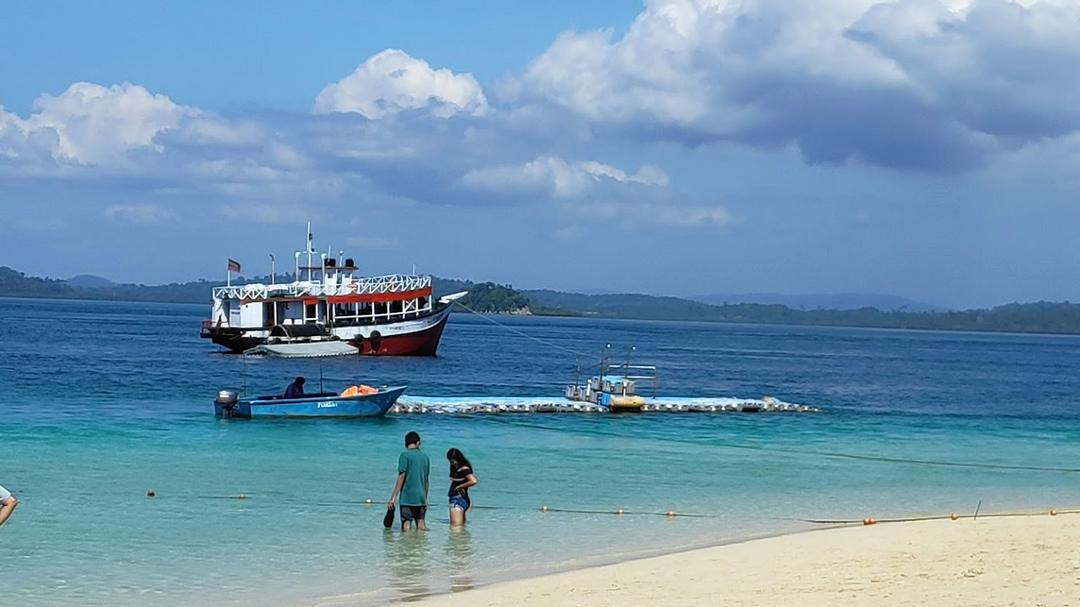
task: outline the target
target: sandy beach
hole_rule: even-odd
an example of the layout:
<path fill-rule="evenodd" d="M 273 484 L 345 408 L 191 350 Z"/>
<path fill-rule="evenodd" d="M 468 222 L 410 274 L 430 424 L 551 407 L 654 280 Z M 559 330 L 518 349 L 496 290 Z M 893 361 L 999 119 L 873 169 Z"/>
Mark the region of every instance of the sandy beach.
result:
<path fill-rule="evenodd" d="M 546 605 L 601 606 L 655 605 L 811 605 L 969 606 L 1008 605 L 1051 606 L 1080 605 L 1080 514 L 1060 514 L 1056 516 L 988 517 L 876 524 L 869 526 L 824 529 L 501 583 L 456 594 L 432 597 L 420 603 L 427 606 L 491 605 L 536 606 Z"/>

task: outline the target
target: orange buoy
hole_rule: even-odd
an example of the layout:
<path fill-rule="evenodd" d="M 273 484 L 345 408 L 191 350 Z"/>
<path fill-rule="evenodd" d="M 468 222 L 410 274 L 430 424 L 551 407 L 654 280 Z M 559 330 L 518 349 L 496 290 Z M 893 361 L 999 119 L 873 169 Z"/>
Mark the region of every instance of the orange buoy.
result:
<path fill-rule="evenodd" d="M 543 512 L 548 512 L 549 510 L 548 506 L 545 505 L 540 507 L 540 511 Z"/>
<path fill-rule="evenodd" d="M 237 499 L 242 500 L 248 499 L 247 498 L 246 494 L 241 493 L 241 494 L 238 495 Z"/>
<path fill-rule="evenodd" d="M 955 521 L 956 520 L 959 518 L 957 514 L 957 513 L 954 512 L 950 514 L 950 519 Z"/>
<path fill-rule="evenodd" d="M 667 511 L 666 514 L 667 517 L 676 517 L 677 515 L 677 513 L 673 511 Z"/>
<path fill-rule="evenodd" d="M 373 500 L 372 498 L 368 498 L 365 500 L 365 504 L 373 504 Z"/>
<path fill-rule="evenodd" d="M 1057 513 L 1056 509 L 1050 509 L 1049 514 L 1051 516 L 1056 516 L 1057 514 Z"/>
<path fill-rule="evenodd" d="M 621 516 L 622 515 L 624 514 L 624 509 L 620 508 L 616 511 L 616 514 Z"/>
<path fill-rule="evenodd" d="M 149 497 L 156 497 L 156 493 L 155 490 L 151 489 L 149 489 L 146 494 L 148 498 Z"/>
<path fill-rule="evenodd" d="M 872 517 L 867 517 L 863 519 L 863 524 L 868 526 L 869 525 L 873 525 L 877 523 L 876 519 Z"/>

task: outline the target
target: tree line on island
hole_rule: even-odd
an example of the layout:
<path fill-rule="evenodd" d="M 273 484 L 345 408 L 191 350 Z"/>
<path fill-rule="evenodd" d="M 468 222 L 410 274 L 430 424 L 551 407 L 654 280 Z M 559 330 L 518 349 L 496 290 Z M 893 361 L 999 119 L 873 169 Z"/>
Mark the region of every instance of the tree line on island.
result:
<path fill-rule="evenodd" d="M 507 284 L 436 278 L 432 281 L 436 296 L 465 291 L 469 293 L 460 301 L 470 310 L 480 313 L 579 316 L 607 318 L 864 327 L 882 328 L 1080 334 L 1080 304 L 1065 302 L 1012 303 L 987 309 L 936 311 L 883 310 L 872 307 L 853 309 L 799 309 L 779 304 L 738 303 L 714 305 L 682 298 L 636 294 L 585 294 L 543 290 L 518 290 Z M 28 276 L 7 266 L 0 266 L 0 296 L 11 297 L 82 299 L 207 304 L 212 286 L 221 286 L 223 282 L 202 280 L 160 285 L 122 284 L 95 277 L 78 277 L 66 280 Z M 269 276 L 239 279 L 235 282 L 269 282 Z M 292 280 L 288 275 L 279 280 Z"/>

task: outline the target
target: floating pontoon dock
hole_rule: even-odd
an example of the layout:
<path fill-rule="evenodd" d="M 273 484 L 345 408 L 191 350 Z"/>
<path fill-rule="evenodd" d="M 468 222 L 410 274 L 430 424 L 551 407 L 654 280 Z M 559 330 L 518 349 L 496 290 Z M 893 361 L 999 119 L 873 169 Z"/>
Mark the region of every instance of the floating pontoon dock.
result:
<path fill-rule="evenodd" d="M 535 413 L 611 413 L 607 406 L 563 398 L 495 397 L 435 397 L 406 395 L 401 397 L 391 410 L 390 414 L 476 414 Z M 669 412 L 706 413 L 740 412 L 747 413 L 812 413 L 821 411 L 816 407 L 786 402 L 770 397 L 755 399 L 733 398 L 658 397 L 646 398 L 641 413 L 665 413 Z"/>

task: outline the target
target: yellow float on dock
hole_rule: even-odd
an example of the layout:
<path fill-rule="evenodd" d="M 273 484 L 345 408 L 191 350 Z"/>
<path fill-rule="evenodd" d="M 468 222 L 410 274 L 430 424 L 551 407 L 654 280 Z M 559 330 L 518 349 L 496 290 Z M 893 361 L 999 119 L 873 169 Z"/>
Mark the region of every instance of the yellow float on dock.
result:
<path fill-rule="evenodd" d="M 611 396 L 608 400 L 608 407 L 613 412 L 641 412 L 646 402 L 642 396 Z"/>

